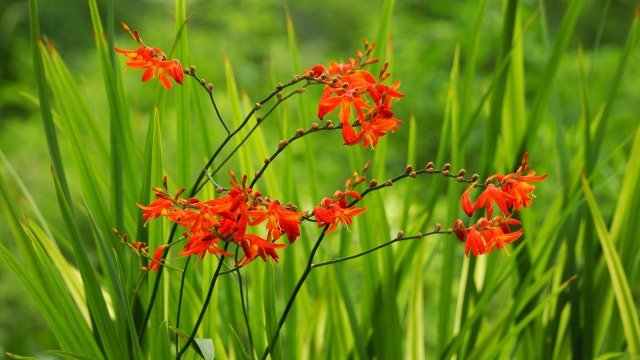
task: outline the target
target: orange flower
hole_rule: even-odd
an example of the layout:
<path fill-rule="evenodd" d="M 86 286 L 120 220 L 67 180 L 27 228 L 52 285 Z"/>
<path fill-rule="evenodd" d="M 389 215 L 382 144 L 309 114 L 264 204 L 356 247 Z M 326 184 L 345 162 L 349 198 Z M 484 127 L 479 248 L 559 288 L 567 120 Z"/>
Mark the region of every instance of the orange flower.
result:
<path fill-rule="evenodd" d="M 322 113 L 318 114 L 319 118 L 323 119 L 324 115 L 335 110 L 340 105 L 339 117 L 342 124 L 349 124 L 351 117 L 351 106 L 353 106 L 356 111 L 357 119 L 363 119 L 363 109 L 370 109 L 372 106 L 367 105 L 354 88 L 347 90 L 338 92 L 338 96 L 330 97 L 333 90 L 326 92 L 320 102 L 320 106 L 322 107 Z"/>
<path fill-rule="evenodd" d="M 181 64 L 176 60 L 168 61 L 165 54 L 159 48 L 153 48 L 141 46 L 135 50 L 123 50 L 115 47 L 116 51 L 123 54 L 129 58 L 126 65 L 133 69 L 145 70 L 142 76 L 142 81 L 145 82 L 156 76 L 165 88 L 169 89 L 173 86 L 167 75 L 171 76 L 176 82 L 182 85 L 184 75 Z"/>
<path fill-rule="evenodd" d="M 284 244 L 273 243 L 254 234 L 245 234 L 245 240 L 240 243 L 244 251 L 245 255 L 243 255 L 236 265 L 241 264 L 244 266 L 259 256 L 266 262 L 268 257 L 272 258 L 276 262 L 278 262 L 279 257 L 275 250 L 275 249 L 287 246 Z"/>
<path fill-rule="evenodd" d="M 336 191 L 333 200 L 326 197 L 322 199 L 321 206 L 314 207 L 314 214 L 320 228 L 330 224 L 330 226 L 325 233 L 329 233 L 335 230 L 339 222 L 342 223 L 349 231 L 348 226 L 353 222 L 352 217 L 357 216 L 364 212 L 367 208 L 357 208 L 355 206 L 348 207 L 348 203 L 346 199 L 347 195 L 360 200 L 360 195 L 354 191 L 340 192 L 342 191 Z"/>
<path fill-rule="evenodd" d="M 492 184 L 489 184 L 477 200 L 473 207 L 474 211 L 482 207 L 486 207 L 487 218 L 490 218 L 493 212 L 493 203 L 495 202 L 503 213 L 504 215 L 509 216 L 510 214 L 508 207 L 509 202 L 516 200 L 512 196 L 496 187 Z"/>
<path fill-rule="evenodd" d="M 171 209 L 176 210 L 173 206 L 173 202 L 167 199 L 159 198 L 154 201 L 148 206 L 144 206 L 138 203 L 135 204 L 143 210 L 143 219 L 147 220 L 145 224 L 154 219 L 158 216 L 166 216 Z"/>
<path fill-rule="evenodd" d="M 267 210 L 260 209 L 256 209 L 248 211 L 248 215 L 255 220 L 248 223 L 252 226 L 255 226 L 267 220 L 266 230 L 268 231 L 268 237 L 272 237 L 276 240 L 280 238 L 283 232 L 287 235 L 289 242 L 293 243 L 300 234 L 299 226 L 302 222 L 298 219 L 306 214 L 305 213 L 292 211 L 280 205 L 279 201 L 276 200 L 270 203 L 266 202 Z"/>
<path fill-rule="evenodd" d="M 151 270 L 154 271 L 158 271 L 161 265 L 162 256 L 164 251 L 167 246 L 166 244 L 160 246 L 155 250 L 153 258 L 151 263 L 146 267 L 142 267 L 142 270 L 145 271 Z"/>
<path fill-rule="evenodd" d="M 467 189 L 463 194 L 461 198 L 461 206 L 465 213 L 470 217 L 472 216 L 475 210 L 472 204 L 472 202 L 469 194 L 471 190 L 475 188 L 475 184 L 474 184 L 467 188 Z"/>

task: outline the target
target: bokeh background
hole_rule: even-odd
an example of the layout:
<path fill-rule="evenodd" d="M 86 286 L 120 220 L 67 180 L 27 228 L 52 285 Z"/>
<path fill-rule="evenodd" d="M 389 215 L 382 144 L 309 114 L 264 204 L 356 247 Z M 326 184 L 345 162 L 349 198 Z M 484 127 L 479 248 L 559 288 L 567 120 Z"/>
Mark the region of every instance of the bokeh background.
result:
<path fill-rule="evenodd" d="M 375 38 L 382 1 L 312 0 L 308 1 L 259 0 L 225 0 L 221 1 L 189 1 L 187 11 L 193 15 L 188 22 L 190 62 L 198 67 L 199 74 L 219 88 L 218 99 L 224 98 L 224 56 L 228 56 L 234 66 L 239 87 L 252 99 L 260 99 L 273 88 L 272 70 L 285 82 L 292 74 L 286 30 L 285 13 L 290 12 L 297 34 L 302 66 L 308 67 L 334 59 L 346 60 L 362 44 L 362 38 Z M 476 2 L 456 0 L 397 0 L 392 21 L 393 77 L 402 80 L 402 90 L 408 97 L 393 108 L 399 120 L 415 116 L 419 133 L 418 163 L 423 164 L 433 159 L 438 143 L 455 47 L 470 40 Z M 0 149 L 10 160 L 43 209 L 50 209 L 52 218 L 56 216 L 56 204 L 48 171 L 50 163 L 38 108 L 33 99 L 37 94 L 33 75 L 28 30 L 28 2 L 23 0 L 3 0 L 0 4 Z M 554 120 L 578 126 L 580 110 L 578 79 L 578 48 L 582 48 L 589 63 L 590 97 L 604 100 L 637 3 L 627 0 L 587 1 L 560 71 L 550 107 Z M 95 109 L 105 109 L 101 75 L 94 46 L 88 6 L 83 0 L 40 1 L 41 29 L 73 71 L 76 79 L 84 85 Z M 0 350 L 10 348 L 15 353 L 32 353 L 55 347 L 52 335 L 26 291 L 5 265 L 0 263 Z M 540 24 L 539 1 L 523 0 L 523 19 L 532 19 L 524 41 L 527 78 L 526 88 L 532 101 L 539 79 L 534 74 L 543 71 L 551 46 L 544 40 L 558 29 L 563 12 L 569 1 L 563 0 L 544 2 L 546 24 Z M 173 38 L 173 0 L 116 1 L 116 18 L 140 30 L 147 44 L 168 48 Z M 637 125 L 640 76 L 639 53 L 633 55 L 611 116 L 604 148 L 612 148 L 624 141 Z M 480 64 L 475 82 L 480 97 L 494 71 L 501 23 L 502 1 L 490 1 L 483 19 L 483 45 L 479 50 Z M 389 143 L 389 165 L 399 169 L 403 168 L 406 132 L 400 130 Z M 529 134 L 539 140 L 531 151 L 554 159 L 559 141 L 543 128 L 539 134 Z M 330 149 L 319 149 L 318 161 L 328 174 L 342 180 L 340 166 Z M 149 108 L 156 93 L 145 96 L 143 91 L 129 91 L 136 97 L 132 103 L 140 109 Z M 143 88 L 138 73 L 125 78 L 125 88 Z M 481 146 L 483 130 L 479 129 L 467 139 L 470 148 Z M 604 183 L 601 195 L 606 209 L 607 192 L 615 193 L 615 179 Z M 620 172 L 626 159 L 620 158 L 607 161 L 613 175 Z M 13 246 L 9 229 L 0 221 L 0 241 Z M 123 31 L 116 42 L 123 48 L 134 48 Z M 553 196 L 552 185 L 539 190 L 539 196 Z M 468 164 L 473 164 L 474 155 L 469 153 Z M 542 166 L 541 172 L 558 171 Z M 580 139 L 564 139 L 573 143 Z"/>

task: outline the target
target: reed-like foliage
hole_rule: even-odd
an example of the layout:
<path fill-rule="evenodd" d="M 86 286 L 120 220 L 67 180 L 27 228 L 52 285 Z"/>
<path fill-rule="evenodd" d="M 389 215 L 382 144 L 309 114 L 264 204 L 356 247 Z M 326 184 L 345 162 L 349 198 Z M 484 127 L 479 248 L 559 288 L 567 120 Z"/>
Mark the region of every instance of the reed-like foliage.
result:
<path fill-rule="evenodd" d="M 0 243 L 0 258 L 23 284 L 38 305 L 59 346 L 48 353 L 74 359 L 154 359 L 177 358 L 233 359 L 376 358 L 381 359 L 628 358 L 640 357 L 640 326 L 637 301 L 639 246 L 634 217 L 640 210 L 640 194 L 635 187 L 640 174 L 640 122 L 614 118 L 618 98 L 630 67 L 637 68 L 640 7 L 636 7 L 625 45 L 618 53 L 603 99 L 592 95 L 590 65 L 599 50 L 596 45 L 588 57 L 571 42 L 586 1 L 572 0 L 565 6 L 559 27 L 551 33 L 543 1 L 531 12 L 517 0 L 502 1 L 499 43 L 485 45 L 482 35 L 491 1 L 479 1 L 465 41 L 455 46 L 438 126 L 427 129 L 412 115 L 400 127 L 407 144 L 401 155 L 392 153 L 395 133 L 381 138 L 374 152 L 356 146 L 336 149 L 336 134 L 324 125 L 310 132 L 316 117 L 318 87 L 288 81 L 315 64 L 301 64 L 294 17 L 285 16 L 291 74 L 283 75 L 272 65 L 270 79 L 279 86 L 257 94 L 242 93 L 233 58 L 210 59 L 185 74 L 184 85 L 167 91 L 158 84 L 145 84 L 144 91 L 154 88 L 153 105 L 136 122 L 123 80 L 122 63 L 114 54 L 113 20 L 103 27 L 96 0 L 88 0 L 107 108 L 96 109 L 73 72 L 39 30 L 38 0 L 29 0 L 34 74 L 52 167 L 50 171 L 62 227 L 42 211 L 14 169 L 17 164 L 0 151 L 0 204 L 19 253 Z M 241 269 L 210 255 L 198 260 L 178 255 L 173 245 L 163 252 L 167 266 L 146 273 L 139 268 L 153 266 L 153 259 L 138 256 L 124 243 L 144 242 L 152 249 L 179 240 L 181 230 L 159 219 L 147 223 L 135 203 L 149 204 L 153 197 L 152 187 L 184 188 L 189 197 L 215 199 L 218 187 L 228 187 L 227 170 L 248 175 L 253 189 L 311 210 L 329 189 L 336 189 L 368 160 L 372 163 L 370 179 L 376 179 L 355 203 L 368 209 L 349 226 L 327 234 L 313 222 L 303 222 L 301 238 L 279 251 L 280 262 L 257 260 Z M 467 257 L 454 233 L 454 220 L 461 218 L 460 197 L 469 184 L 469 175 L 453 176 L 462 167 L 480 175 L 479 185 L 491 174 L 514 172 L 527 150 L 530 162 L 549 176 L 536 190 L 535 206 L 516 213 L 526 231 L 509 251 Z M 394 0 L 384 0 L 373 40 L 377 42 L 375 74 L 386 61 L 400 74 L 404 62 L 394 57 Z M 201 60 L 190 55 L 188 1 L 175 0 L 175 45 L 168 54 L 186 65 Z M 560 73 L 570 68 L 580 81 L 570 86 L 580 107 L 579 118 L 563 118 L 558 90 Z M 549 48 L 538 73 L 529 70 L 527 44 L 534 31 Z M 218 60 L 226 81 L 207 90 L 207 65 Z M 485 46 L 492 46 L 492 76 L 480 79 L 477 70 L 486 64 L 480 53 Z M 616 145 L 608 141 L 611 124 L 624 127 L 628 137 Z M 439 130 L 438 144 L 424 147 L 425 131 Z M 428 94 L 409 94 L 393 107 L 420 101 Z M 430 147 L 435 168 L 416 163 Z M 318 154 L 328 154 L 339 171 L 326 169 Z M 320 53 L 316 63 L 329 63 Z M 45 175 L 50 169 L 32 169 Z"/>

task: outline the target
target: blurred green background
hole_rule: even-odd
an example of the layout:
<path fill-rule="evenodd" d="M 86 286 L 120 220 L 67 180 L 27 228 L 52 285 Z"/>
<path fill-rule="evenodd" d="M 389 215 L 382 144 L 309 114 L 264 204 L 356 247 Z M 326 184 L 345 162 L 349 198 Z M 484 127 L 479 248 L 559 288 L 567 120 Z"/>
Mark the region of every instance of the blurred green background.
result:
<path fill-rule="evenodd" d="M 273 88 L 272 68 L 283 83 L 293 74 L 290 64 L 284 10 L 290 11 L 297 34 L 302 66 L 308 68 L 318 63 L 347 59 L 366 37 L 371 39 L 376 36 L 378 15 L 382 7 L 382 1 L 338 1 L 227 0 L 223 1 L 190 1 L 186 12 L 193 14 L 188 24 L 190 63 L 197 66 L 198 73 L 216 86 L 218 100 L 225 97 L 223 56 L 228 56 L 235 69 L 239 87 L 253 100 L 261 98 Z M 455 47 L 469 42 L 476 8 L 475 1 L 398 1 L 395 6 L 392 28 L 393 78 L 402 80 L 401 90 L 408 96 L 394 107 L 397 118 L 407 120 L 414 114 L 419 132 L 418 167 L 433 159 L 438 143 Z M 50 164 L 39 110 L 32 100 L 37 93 L 31 67 L 31 57 L 28 33 L 28 3 L 23 0 L 5 0 L 0 3 L 0 149 L 14 166 L 43 209 L 51 209 L 51 218 L 57 216 L 48 169 Z M 589 62 L 590 97 L 604 100 L 635 9 L 635 1 L 588 1 L 584 8 L 559 74 L 549 110 L 552 119 L 570 127 L 579 125 L 578 48 L 582 47 Z M 80 0 L 40 1 L 41 29 L 84 85 L 95 109 L 104 109 L 104 97 L 87 4 Z M 0 350 L 9 349 L 17 353 L 31 353 L 54 347 L 54 340 L 34 304 L 18 280 L 0 263 Z M 544 4 L 544 17 L 538 12 L 540 1 L 523 1 L 523 20 L 532 19 L 524 40 L 528 92 L 532 92 L 542 78 L 534 75 L 542 71 L 550 52 L 550 46 L 545 39 L 557 30 L 568 1 L 551 1 Z M 173 37 L 173 0 L 116 1 L 116 19 L 138 29 L 147 44 L 168 50 Z M 633 55 L 610 118 L 604 148 L 611 149 L 623 142 L 638 124 L 640 57 L 637 50 Z M 501 27 L 502 1 L 490 1 L 483 19 L 483 45 L 479 50 L 480 63 L 475 81 L 479 96 L 493 74 Z M 538 140 L 535 148 L 528 149 L 539 160 L 535 167 L 542 173 L 558 172 L 555 161 L 543 162 L 557 157 L 558 143 L 565 143 L 568 149 L 581 139 L 569 138 L 560 140 L 551 135 L 554 122 L 548 122 L 539 133 L 530 135 Z M 155 95 L 133 90 L 145 87 L 139 81 L 140 73 L 132 71 L 124 80 L 128 96 L 136 97 L 131 101 L 145 120 Z M 614 198 L 619 182 L 616 177 L 624 168 L 626 159 L 617 157 L 606 161 L 609 174 L 600 190 L 603 212 L 611 211 L 606 199 Z M 395 174 L 404 167 L 406 131 L 399 130 L 389 142 L 389 165 Z M 340 161 L 334 161 L 330 152 L 318 158 L 330 178 L 345 179 Z M 555 196 L 552 176 L 536 193 L 540 198 Z M 479 148 L 484 130 L 478 129 L 466 140 L 469 148 Z M 0 221 L 0 240 L 14 247 L 9 230 Z M 122 32 L 117 35 L 118 47 L 133 48 L 135 44 Z M 462 165 L 473 172 L 475 156 L 471 151 Z M 326 189 L 333 189 L 342 179 L 327 185 Z M 528 93 L 531 102 L 536 94 Z"/>

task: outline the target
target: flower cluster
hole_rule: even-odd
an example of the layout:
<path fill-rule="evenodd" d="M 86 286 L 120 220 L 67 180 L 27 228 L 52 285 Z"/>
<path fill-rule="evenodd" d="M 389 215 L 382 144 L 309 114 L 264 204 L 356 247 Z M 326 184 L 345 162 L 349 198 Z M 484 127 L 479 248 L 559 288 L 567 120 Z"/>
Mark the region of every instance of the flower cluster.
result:
<path fill-rule="evenodd" d="M 182 85 L 184 76 L 183 68 L 178 60 L 168 60 L 166 55 L 160 49 L 156 48 L 147 47 L 139 36 L 137 30 L 132 33 L 129 29 L 126 24 L 122 23 L 122 25 L 125 29 L 140 45 L 136 50 L 123 50 L 115 47 L 116 51 L 123 54 L 129 59 L 126 64 L 129 68 L 140 70 L 145 70 L 142 76 L 142 81 L 146 82 L 152 78 L 157 77 L 162 85 L 169 90 L 173 86 L 168 77 L 169 76 L 175 80 L 178 84 Z"/>
<path fill-rule="evenodd" d="M 220 247 L 221 242 L 232 242 L 242 247 L 244 254 L 235 265 L 246 265 L 258 256 L 266 261 L 269 257 L 277 262 L 278 256 L 276 249 L 286 247 L 281 243 L 274 243 L 285 233 L 290 244 L 300 235 L 300 218 L 307 214 L 297 211 L 293 205 L 282 206 L 278 200 L 272 200 L 268 197 L 263 198 L 261 193 L 246 187 L 246 175 L 239 184 L 234 174 L 230 172 L 232 179 L 231 183 L 232 187 L 227 194 L 213 200 L 201 201 L 196 198 L 183 199 L 179 197 L 185 190 L 181 188 L 175 196 L 169 195 L 164 189 L 154 188 L 157 199 L 147 206 L 137 204 L 143 211 L 143 219 L 150 221 L 160 216 L 165 217 L 188 230 L 182 235 L 189 240 L 178 254 L 188 256 L 197 255 L 201 260 L 206 253 L 227 256 L 233 256 Z M 266 237 L 247 232 L 249 226 L 254 227 L 266 222 Z M 157 264 L 162 255 L 164 248 L 156 250 L 153 263 L 148 269 L 157 270 Z"/>
<path fill-rule="evenodd" d="M 398 130 L 398 125 L 403 122 L 394 118 L 391 108 L 392 100 L 401 98 L 405 95 L 399 92 L 400 80 L 389 86 L 382 84 L 391 74 L 386 72 L 389 63 L 384 64 L 377 78 L 361 67 L 377 62 L 378 58 L 367 58 L 376 44 L 369 44 L 365 39 L 365 53 L 358 50 L 356 54 L 358 59 L 350 58 L 346 64 L 331 62 L 328 70 L 324 65 L 316 65 L 305 73 L 313 75 L 316 80 L 325 84 L 324 91 L 319 101 L 318 116 L 321 120 L 328 114 L 339 108 L 339 117 L 342 125 L 342 133 L 345 145 L 354 145 L 362 142 L 362 148 L 369 146 L 373 147 L 377 145 L 379 137 L 384 136 L 387 132 Z M 355 119 L 352 123 L 352 107 L 355 111 Z M 354 126 L 359 126 L 360 130 L 356 133 Z"/>
<path fill-rule="evenodd" d="M 522 229 L 512 232 L 510 225 L 518 226 L 522 225 L 518 220 L 511 218 L 512 213 L 532 204 L 533 191 L 536 186 L 530 183 L 544 180 L 548 175 L 535 176 L 535 171 L 531 170 L 528 164 L 528 153 L 525 153 L 521 165 L 516 172 L 507 175 L 495 174 L 489 177 L 484 183 L 485 188 L 474 204 L 471 199 L 470 192 L 479 185 L 474 183 L 464 192 L 461 198 L 461 207 L 470 218 L 479 209 L 484 208 L 486 212 L 486 218 L 482 217 L 472 227 L 466 228 L 461 220 L 454 221 L 454 230 L 457 237 L 466 243 L 466 255 L 471 250 L 475 256 L 488 253 L 495 249 L 506 249 L 506 245 L 518 239 L 522 234 Z M 505 216 L 497 216 L 491 219 L 494 209 L 494 202 Z M 497 185 L 492 184 L 495 179 Z"/>

